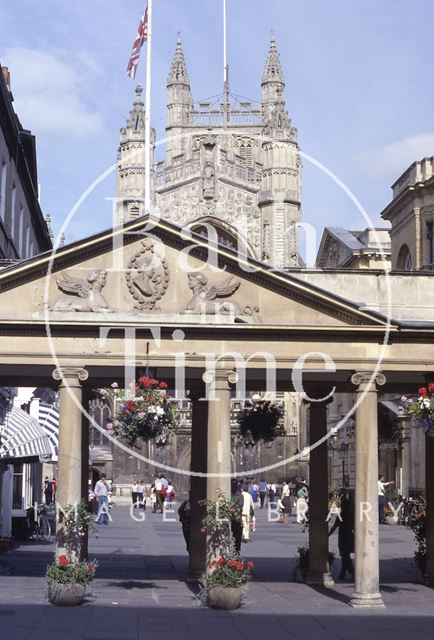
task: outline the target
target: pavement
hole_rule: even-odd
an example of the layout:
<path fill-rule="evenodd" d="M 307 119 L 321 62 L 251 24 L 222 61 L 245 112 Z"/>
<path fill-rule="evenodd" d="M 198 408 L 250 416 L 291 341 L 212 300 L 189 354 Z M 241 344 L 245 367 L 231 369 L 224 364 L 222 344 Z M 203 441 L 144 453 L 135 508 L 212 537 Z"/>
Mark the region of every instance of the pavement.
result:
<path fill-rule="evenodd" d="M 127 506 L 117 506 L 112 513 L 113 521 L 107 526 L 100 525 L 90 540 L 90 559 L 96 558 L 99 564 L 91 595 L 82 606 L 68 608 L 57 607 L 48 603 L 44 574 L 53 552 L 53 544 L 26 543 L 0 556 L 0 640 L 269 640 L 276 638 L 299 640 L 364 640 L 368 638 L 383 640 L 425 640 L 434 638 L 434 592 L 423 585 L 413 562 L 414 546 L 412 532 L 401 525 L 380 527 L 380 582 L 386 609 L 360 611 L 347 606 L 353 591 L 352 583 L 337 581 L 333 589 L 314 589 L 302 583 L 296 568 L 297 547 L 307 544 L 307 533 L 291 519 L 288 525 L 267 521 L 267 510 L 257 512 L 257 527 L 251 541 L 243 547 L 243 556 L 255 562 L 254 578 L 248 586 L 244 603 L 240 609 L 232 612 L 211 610 L 202 604 L 185 581 L 188 560 L 179 523 L 162 520 L 162 515 L 146 512 L 146 520 L 142 522 L 131 520 Z M 330 537 L 330 550 L 337 550 L 337 534 Z M 332 567 L 334 577 L 339 573 L 340 563 L 338 557 Z"/>

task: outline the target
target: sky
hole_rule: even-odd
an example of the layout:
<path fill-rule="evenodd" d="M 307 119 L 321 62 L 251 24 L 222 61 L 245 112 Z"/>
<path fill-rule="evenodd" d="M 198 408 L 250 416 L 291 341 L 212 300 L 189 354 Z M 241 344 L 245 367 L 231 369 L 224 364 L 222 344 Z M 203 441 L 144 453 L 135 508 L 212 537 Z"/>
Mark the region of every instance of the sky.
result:
<path fill-rule="evenodd" d="M 434 84 L 432 80 L 434 2 L 428 0 L 330 0 L 228 0 L 228 52 L 231 92 L 260 101 L 260 83 L 272 31 L 276 39 L 286 80 L 286 105 L 293 124 L 297 129 L 303 157 L 302 220 L 315 226 L 319 243 L 323 226 L 343 226 L 356 230 L 369 225 L 355 202 L 356 198 L 376 226 L 387 226 L 378 215 L 391 199 L 390 186 L 413 161 L 434 153 Z M 137 79 L 144 84 L 145 54 L 143 50 L 136 82 L 124 74 L 139 20 L 144 8 L 144 0 L 76 0 L 70 2 L 55 0 L 0 0 L 0 63 L 10 68 L 15 108 L 24 127 L 36 135 L 41 206 L 45 214 L 50 213 L 57 232 L 88 188 L 104 173 L 108 174 L 78 208 L 65 231 L 69 242 L 111 226 L 112 199 L 115 195 L 115 173 L 108 170 L 116 161 L 120 127 L 124 125 L 132 104 Z M 222 0 L 154 0 L 152 120 L 158 139 L 163 137 L 166 118 L 166 81 L 178 33 L 180 32 L 195 101 L 222 92 L 223 69 Z M 344 187 L 339 187 L 329 176 L 333 173 Z"/>

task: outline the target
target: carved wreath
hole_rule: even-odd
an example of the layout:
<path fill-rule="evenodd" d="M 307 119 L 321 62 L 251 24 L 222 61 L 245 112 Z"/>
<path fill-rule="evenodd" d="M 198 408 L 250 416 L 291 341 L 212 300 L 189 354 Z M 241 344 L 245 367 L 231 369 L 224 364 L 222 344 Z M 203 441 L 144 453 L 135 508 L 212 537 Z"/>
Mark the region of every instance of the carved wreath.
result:
<path fill-rule="evenodd" d="M 155 305 L 164 295 L 168 287 L 169 281 L 169 272 L 167 261 L 163 258 L 156 254 L 153 240 L 148 239 L 141 242 L 141 247 L 139 251 L 133 255 L 128 264 L 128 268 L 126 274 L 126 282 L 130 293 L 137 303 L 134 308 L 140 310 L 158 311 L 159 310 Z"/>

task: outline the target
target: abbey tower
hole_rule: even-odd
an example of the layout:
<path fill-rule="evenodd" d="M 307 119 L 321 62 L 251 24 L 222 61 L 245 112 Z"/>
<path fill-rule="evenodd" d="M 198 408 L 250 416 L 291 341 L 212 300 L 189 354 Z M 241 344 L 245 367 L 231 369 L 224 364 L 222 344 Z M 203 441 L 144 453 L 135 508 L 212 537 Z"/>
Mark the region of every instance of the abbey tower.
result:
<path fill-rule="evenodd" d="M 297 225 L 300 221 L 301 171 L 296 129 L 292 126 L 285 104 L 285 83 L 276 43 L 272 37 L 261 84 L 261 104 L 253 104 L 230 94 L 228 99 L 221 95 L 213 101 L 194 102 L 182 46 L 178 39 L 167 82 L 167 97 L 166 156 L 162 162 L 152 162 L 152 201 L 162 217 L 180 226 L 207 233 L 205 225 L 210 223 L 217 230 L 219 241 L 233 247 L 275 267 L 284 269 L 298 266 Z M 144 214 L 145 115 L 140 86 L 136 90 L 137 96 L 126 126 L 121 131 L 117 171 L 117 224 Z M 151 152 L 153 160 L 155 135 L 153 131 Z"/>

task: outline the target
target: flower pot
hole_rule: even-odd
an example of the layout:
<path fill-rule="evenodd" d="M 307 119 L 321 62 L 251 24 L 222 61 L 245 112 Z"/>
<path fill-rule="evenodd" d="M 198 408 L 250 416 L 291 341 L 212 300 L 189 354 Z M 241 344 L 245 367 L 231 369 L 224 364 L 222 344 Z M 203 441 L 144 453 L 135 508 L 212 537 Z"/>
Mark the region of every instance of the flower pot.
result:
<path fill-rule="evenodd" d="M 242 596 L 242 587 L 232 587 L 216 586 L 209 588 L 207 596 L 207 603 L 209 607 L 222 610 L 233 610 L 240 607 Z"/>
<path fill-rule="evenodd" d="M 52 603 L 59 606 L 75 606 L 80 604 L 84 601 L 86 589 L 86 585 L 74 583 L 66 584 L 55 582 L 50 582 L 48 585 L 48 600 Z"/>

